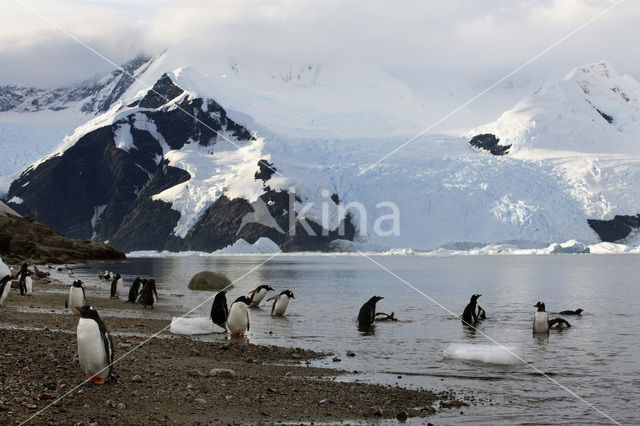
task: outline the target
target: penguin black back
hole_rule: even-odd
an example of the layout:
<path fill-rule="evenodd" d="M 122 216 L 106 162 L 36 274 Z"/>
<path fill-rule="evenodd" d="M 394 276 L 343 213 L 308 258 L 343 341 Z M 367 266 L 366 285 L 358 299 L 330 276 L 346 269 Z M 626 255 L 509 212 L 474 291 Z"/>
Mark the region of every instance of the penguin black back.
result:
<path fill-rule="evenodd" d="M 372 325 L 375 320 L 376 305 L 378 301 L 383 299 L 385 297 L 374 296 L 364 303 L 359 312 L 357 322 L 359 328 L 366 328 Z"/>
<path fill-rule="evenodd" d="M 116 274 L 111 283 L 111 287 L 110 296 L 112 298 L 116 297 L 117 293 L 117 283 L 118 281 L 121 277 L 119 273 L 116 273 Z"/>
<path fill-rule="evenodd" d="M 584 311 L 581 308 L 574 311 L 572 310 L 565 310 L 558 313 L 561 315 L 582 315 L 580 314 Z"/>
<path fill-rule="evenodd" d="M 224 329 L 225 329 L 225 323 L 226 323 L 229 311 L 227 303 L 225 291 L 220 291 L 215 297 L 212 305 L 211 312 L 210 316 L 213 323 L 218 325 Z"/>
<path fill-rule="evenodd" d="M 463 324 L 473 326 L 477 324 L 478 320 L 477 311 L 476 306 L 477 308 L 477 299 L 482 296 L 479 294 L 475 294 L 471 296 L 469 304 L 465 308 L 462 315 L 462 320 Z"/>
<path fill-rule="evenodd" d="M 155 280 L 153 279 L 148 279 L 144 286 L 140 295 L 140 301 L 145 307 L 150 306 L 152 309 L 154 304 L 158 299 Z"/>
<path fill-rule="evenodd" d="M 136 278 L 133 282 L 129 291 L 128 297 L 128 301 L 127 302 L 131 303 L 135 303 L 136 300 L 139 292 L 142 281 L 140 277 L 136 277 Z"/>

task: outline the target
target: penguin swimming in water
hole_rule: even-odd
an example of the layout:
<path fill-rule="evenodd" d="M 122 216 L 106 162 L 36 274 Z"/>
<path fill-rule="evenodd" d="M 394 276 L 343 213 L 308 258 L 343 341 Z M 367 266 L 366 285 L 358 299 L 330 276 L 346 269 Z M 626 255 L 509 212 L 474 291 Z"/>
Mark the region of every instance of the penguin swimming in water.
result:
<path fill-rule="evenodd" d="M 571 327 L 570 323 L 565 320 L 561 318 L 557 318 L 550 320 L 547 312 L 544 303 L 539 301 L 534 307 L 538 307 L 538 311 L 534 315 L 533 333 L 548 333 L 550 328 L 558 329 L 562 329 Z"/>
<path fill-rule="evenodd" d="M 257 308 L 259 307 L 262 301 L 266 296 L 268 291 L 274 291 L 275 289 L 268 285 L 260 285 L 250 293 L 250 307 Z"/>
<path fill-rule="evenodd" d="M 127 302 L 130 303 L 135 303 L 138 296 L 140 292 L 142 281 L 140 277 L 136 277 L 131 286 L 128 294 L 128 298 Z"/>
<path fill-rule="evenodd" d="M 119 298 L 123 285 L 123 281 L 119 273 L 116 273 L 116 274 L 111 284 L 111 291 L 110 298 L 120 299 Z"/>
<path fill-rule="evenodd" d="M 283 316 L 288 306 L 290 299 L 295 299 L 293 293 L 289 290 L 285 290 L 278 295 L 272 297 L 267 300 L 269 301 L 274 300 L 271 311 L 271 316 Z"/>
<path fill-rule="evenodd" d="M 374 323 L 375 319 L 376 309 L 376 305 L 378 301 L 384 299 L 384 297 L 374 296 L 362 305 L 359 311 L 357 322 L 359 328 L 364 329 L 370 327 Z"/>
<path fill-rule="evenodd" d="M 377 312 L 375 315 L 375 321 L 399 321 L 395 317 L 395 315 L 393 311 L 391 314 L 387 314 L 383 312 Z"/>
<path fill-rule="evenodd" d="M 486 314 L 483 308 L 482 308 L 477 304 L 477 300 L 482 294 L 475 294 L 471 296 L 469 304 L 465 308 L 461 317 L 463 324 L 473 326 L 477 324 L 480 319 L 486 319 Z"/>
<path fill-rule="evenodd" d="M 4 301 L 7 297 L 9 293 L 11 288 L 12 277 L 11 275 L 7 275 L 1 279 L 0 282 L 0 307 L 3 306 Z"/>
<path fill-rule="evenodd" d="M 79 311 L 75 308 L 80 308 L 87 305 L 85 290 L 82 281 L 77 280 L 72 283 L 72 285 L 69 290 L 69 294 L 67 299 L 65 302 L 65 308 L 71 308 L 71 312 L 75 315 L 79 315 Z"/>
<path fill-rule="evenodd" d="M 229 311 L 226 324 L 227 328 L 232 336 L 244 336 L 245 332 L 249 330 L 250 324 L 248 310 L 248 306 L 250 303 L 250 299 L 245 296 L 241 296 L 234 301 L 231 305 Z"/>
<path fill-rule="evenodd" d="M 216 324 L 226 330 L 226 326 L 227 318 L 229 314 L 229 309 L 227 305 L 226 294 L 224 290 L 216 294 L 215 298 L 214 298 L 211 310 L 210 317 L 213 323 Z"/>
<path fill-rule="evenodd" d="M 558 313 L 561 315 L 582 315 L 580 314 L 584 311 L 581 308 L 574 311 L 572 310 L 565 310 Z"/>
<path fill-rule="evenodd" d="M 147 307 L 153 308 L 154 303 L 157 303 L 158 299 L 155 280 L 153 279 L 148 279 L 144 285 L 143 288 L 138 297 L 138 301 L 146 308 Z"/>
<path fill-rule="evenodd" d="M 84 306 L 77 309 L 81 317 L 79 320 L 77 328 L 77 338 L 78 356 L 81 367 L 92 383 L 97 384 L 102 384 L 112 373 L 111 365 L 114 359 L 114 347 L 112 339 L 105 325 L 100 318 L 97 311 L 92 306 Z"/>

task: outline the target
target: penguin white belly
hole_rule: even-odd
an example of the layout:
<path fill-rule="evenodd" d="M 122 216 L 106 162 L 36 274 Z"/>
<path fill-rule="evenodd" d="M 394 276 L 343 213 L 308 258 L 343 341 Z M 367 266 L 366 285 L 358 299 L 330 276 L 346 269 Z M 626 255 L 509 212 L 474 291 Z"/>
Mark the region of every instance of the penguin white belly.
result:
<path fill-rule="evenodd" d="M 25 277 L 25 282 L 26 294 L 28 295 L 32 294 L 32 280 L 30 276 L 26 276 L 28 277 Z"/>
<path fill-rule="evenodd" d="M 109 372 L 107 357 L 104 345 L 97 322 L 91 319 L 80 318 L 77 329 L 77 340 L 79 361 L 86 375 L 90 377 L 99 373 L 99 377 L 104 378 L 108 378 Z"/>
<path fill-rule="evenodd" d="M 251 303 L 251 306 L 257 307 L 261 306 L 260 305 L 267 293 L 267 289 L 261 289 L 255 293 L 253 299 Z"/>
<path fill-rule="evenodd" d="M 249 323 L 247 309 L 247 305 L 241 302 L 232 304 L 227 320 L 227 327 L 232 334 L 244 334 L 249 327 Z"/>
<path fill-rule="evenodd" d="M 284 295 L 276 299 L 275 303 L 274 301 L 274 306 L 272 314 L 274 316 L 283 316 L 288 306 L 289 301 L 289 297 L 288 297 Z"/>
<path fill-rule="evenodd" d="M 2 305 L 7 297 L 10 291 L 11 287 L 11 281 L 10 281 L 6 283 L 4 288 L 3 290 L 1 295 L 0 293 L 0 305 Z"/>
<path fill-rule="evenodd" d="M 120 295 L 122 290 L 123 285 L 123 281 L 121 277 L 120 279 L 117 280 L 116 285 L 115 294 L 115 298 L 119 298 Z"/>
<path fill-rule="evenodd" d="M 547 312 L 536 312 L 534 315 L 533 333 L 549 333 L 549 321 Z"/>
<path fill-rule="evenodd" d="M 71 287 L 69 292 L 68 301 L 68 307 L 74 315 L 80 315 L 76 307 L 81 307 L 85 305 L 85 300 L 84 293 L 82 288 L 76 287 Z"/>

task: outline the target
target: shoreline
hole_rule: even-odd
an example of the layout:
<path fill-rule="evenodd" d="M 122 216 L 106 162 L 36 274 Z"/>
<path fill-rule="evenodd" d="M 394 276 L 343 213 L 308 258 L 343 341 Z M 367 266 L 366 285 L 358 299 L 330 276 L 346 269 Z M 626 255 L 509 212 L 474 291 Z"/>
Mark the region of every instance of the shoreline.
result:
<path fill-rule="evenodd" d="M 84 384 L 29 423 L 100 424 L 113 422 L 140 423 L 182 423 L 193 424 L 217 422 L 240 423 L 371 421 L 409 417 L 425 417 L 436 412 L 437 408 L 458 408 L 469 405 L 450 390 L 436 393 L 426 390 L 368 383 L 335 381 L 335 377 L 352 372 L 337 369 L 311 366 L 311 361 L 325 358 L 333 354 L 285 347 L 256 345 L 242 339 L 209 342 L 190 337 L 173 335 L 168 331 L 169 320 L 127 316 L 126 311 L 142 311 L 141 306 L 124 303 L 123 299 L 112 300 L 95 294 L 89 288 L 87 297 L 98 310 L 114 339 L 115 360 L 135 349 L 113 366 L 118 381 L 99 386 Z M 0 423 L 7 424 L 25 420 L 82 382 L 85 378 L 78 364 L 75 333 L 78 317 L 63 311 L 68 286 L 56 281 L 45 285 L 42 280 L 34 280 L 34 296 L 21 296 L 14 288 L 0 310 L 0 339 L 3 343 L 0 358 Z M 164 331 L 141 346 L 136 347 L 165 326 Z M 232 370 L 217 374 L 214 369 Z"/>

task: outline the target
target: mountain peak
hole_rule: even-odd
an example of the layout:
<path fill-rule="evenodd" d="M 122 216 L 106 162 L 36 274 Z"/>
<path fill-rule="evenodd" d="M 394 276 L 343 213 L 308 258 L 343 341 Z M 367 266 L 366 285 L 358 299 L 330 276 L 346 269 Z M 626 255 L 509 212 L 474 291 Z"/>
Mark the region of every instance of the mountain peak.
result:
<path fill-rule="evenodd" d="M 139 102 L 138 106 L 144 108 L 158 108 L 184 93 L 184 90 L 174 84 L 170 77 L 165 72 L 148 92 L 143 99 Z"/>

